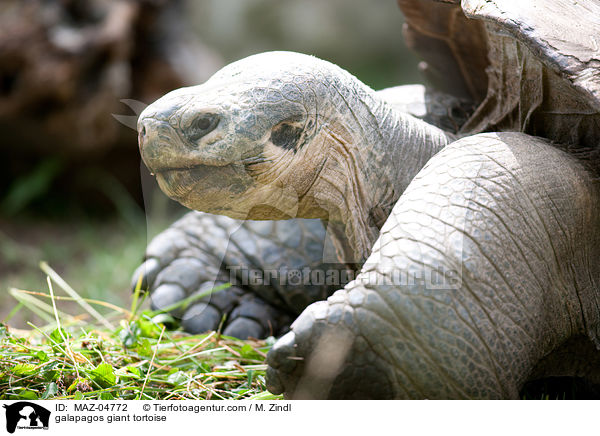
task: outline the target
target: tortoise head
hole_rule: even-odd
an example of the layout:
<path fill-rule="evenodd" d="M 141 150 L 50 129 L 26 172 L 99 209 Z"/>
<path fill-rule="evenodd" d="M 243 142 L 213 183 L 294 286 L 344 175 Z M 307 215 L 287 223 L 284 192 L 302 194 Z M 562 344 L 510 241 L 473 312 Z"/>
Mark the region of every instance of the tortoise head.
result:
<path fill-rule="evenodd" d="M 321 217 L 316 206 L 306 199 L 327 158 L 323 128 L 329 132 L 336 124 L 337 110 L 326 96 L 340 75 L 353 77 L 336 66 L 308 55 L 286 52 L 269 52 L 247 58 L 226 66 L 203 84 L 176 90 L 164 96 L 146 108 L 138 119 L 139 144 L 143 161 L 156 177 L 161 188 L 167 195 L 192 209 L 243 219 L 279 219 L 291 216 Z M 300 216 L 299 209 L 305 209 Z"/>

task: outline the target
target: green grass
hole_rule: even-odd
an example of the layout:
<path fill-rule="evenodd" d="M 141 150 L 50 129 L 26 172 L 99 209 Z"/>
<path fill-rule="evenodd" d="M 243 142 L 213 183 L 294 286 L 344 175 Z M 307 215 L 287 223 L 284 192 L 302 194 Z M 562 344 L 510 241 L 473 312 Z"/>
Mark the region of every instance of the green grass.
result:
<path fill-rule="evenodd" d="M 169 225 L 179 214 L 157 190 L 153 195 L 150 210 L 146 214 L 125 194 L 123 188 L 106 182 L 101 185 L 114 204 L 116 213 L 108 219 L 84 215 L 79 216 L 65 215 L 59 219 L 36 214 L 0 216 L 0 347 L 0 399 L 213 399 L 275 399 L 265 388 L 265 356 L 273 341 L 244 341 L 214 333 L 192 336 L 179 331 L 170 331 L 175 322 L 168 315 L 143 309 L 147 306 L 138 292 L 132 295 L 130 284 L 131 274 L 140 263 L 149 239 Z M 14 210 L 21 210 L 30 198 L 15 190 Z"/>
<path fill-rule="evenodd" d="M 172 319 L 164 313 L 141 309 L 143 297 L 135 291 L 131 305 L 128 309 L 106 302 L 82 298 L 72 289 L 47 265 L 42 264 L 42 269 L 47 275 L 48 292 L 43 293 L 12 289 L 11 294 L 20 301 L 7 316 L 8 320 L 20 311 L 31 310 L 47 322 L 43 325 L 28 324 L 28 329 L 14 329 L 2 324 L 0 328 L 0 400 L 30 399 L 279 399 L 265 390 L 265 356 L 274 340 L 241 340 L 224 336 L 217 332 L 201 335 L 189 335 L 179 331 L 170 331 L 165 327 L 172 324 Z M 61 310 L 65 301 L 75 301 L 83 311 L 77 315 L 72 315 Z M 67 295 L 55 295 L 55 288 L 60 289 Z M 95 307 L 104 309 L 102 315 Z"/>

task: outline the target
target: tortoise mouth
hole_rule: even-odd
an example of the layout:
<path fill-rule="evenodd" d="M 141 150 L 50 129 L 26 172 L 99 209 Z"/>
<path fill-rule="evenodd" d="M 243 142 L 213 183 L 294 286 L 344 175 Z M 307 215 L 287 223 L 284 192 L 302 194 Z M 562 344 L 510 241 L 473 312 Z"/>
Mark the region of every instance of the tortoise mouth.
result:
<path fill-rule="evenodd" d="M 200 164 L 196 164 L 188 167 L 168 168 L 162 168 L 155 173 L 160 188 L 170 197 L 191 208 L 206 211 L 221 209 L 226 206 L 228 202 L 246 192 L 253 183 L 246 173 L 240 170 L 240 165 L 230 164 L 219 166 Z"/>
<path fill-rule="evenodd" d="M 211 165 L 199 164 L 194 164 L 189 166 L 173 167 L 166 167 L 155 170 L 154 173 L 158 181 L 161 188 L 171 197 L 176 197 L 180 198 L 194 189 L 199 184 L 210 182 L 215 178 L 215 170 L 219 169 L 223 171 L 224 167 L 216 167 Z"/>
<path fill-rule="evenodd" d="M 157 176 L 159 175 L 163 175 L 174 172 L 186 172 L 193 171 L 197 169 L 202 169 L 199 167 L 210 167 L 213 165 L 198 164 L 194 164 L 189 166 L 163 167 L 152 171 L 153 174 Z"/>
<path fill-rule="evenodd" d="M 141 156 L 144 163 L 152 174 L 156 175 L 173 171 L 193 171 L 197 169 L 208 168 L 218 168 L 233 165 L 237 163 L 222 157 L 212 155 L 187 155 L 182 152 L 180 156 L 173 157 L 161 151 L 171 147 L 177 138 L 171 141 L 161 137 L 162 141 L 154 143 L 148 143 L 141 147 Z M 206 144 L 207 147 L 211 147 L 218 146 L 221 140 Z M 163 162 L 171 160 L 171 163 Z"/>

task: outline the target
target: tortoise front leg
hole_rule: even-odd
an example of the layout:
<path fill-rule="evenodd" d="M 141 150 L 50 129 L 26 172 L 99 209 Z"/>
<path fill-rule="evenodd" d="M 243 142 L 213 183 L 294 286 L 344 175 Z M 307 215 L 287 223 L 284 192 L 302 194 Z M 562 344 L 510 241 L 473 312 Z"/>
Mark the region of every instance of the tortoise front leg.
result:
<path fill-rule="evenodd" d="M 226 217 L 197 212 L 190 212 L 156 237 L 148 246 L 145 261 L 135 272 L 131 280 L 134 288 L 141 274 L 144 288 L 150 290 L 153 309 L 166 308 L 193 294 L 205 291 L 223 283 L 232 282 L 233 286 L 203 299 L 182 310 L 176 310 L 172 314 L 181 319 L 184 330 L 197 333 L 216 329 L 225 314 L 224 334 L 244 338 L 251 336 L 260 338 L 280 333 L 310 303 L 324 299 L 339 287 L 340 283 L 328 284 L 324 281 L 306 283 L 312 272 L 344 268 L 338 264 L 324 264 L 323 257 L 325 230 L 319 220 L 258 221 L 240 221 Z M 303 278 L 296 278 L 301 273 Z"/>
<path fill-rule="evenodd" d="M 456 141 L 430 160 L 405 191 L 382 229 L 379 240 L 357 279 L 324 301 L 308 307 L 269 353 L 268 386 L 273 393 L 284 392 L 287 398 L 517 398 L 520 389 L 544 359 L 572 337 L 583 336 L 600 346 L 600 180 L 591 168 L 595 163 L 574 157 L 540 139 L 517 133 L 475 135 Z"/>

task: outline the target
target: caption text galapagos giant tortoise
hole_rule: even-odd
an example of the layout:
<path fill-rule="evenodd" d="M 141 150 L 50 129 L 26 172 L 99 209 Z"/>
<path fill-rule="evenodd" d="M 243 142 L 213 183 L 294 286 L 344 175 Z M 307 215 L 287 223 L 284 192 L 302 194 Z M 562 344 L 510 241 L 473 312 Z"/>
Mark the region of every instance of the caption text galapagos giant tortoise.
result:
<path fill-rule="evenodd" d="M 600 384 L 600 5 L 594 1 L 457 1 L 399 0 L 407 20 L 406 41 L 424 56 L 424 71 L 440 89 L 406 86 L 375 92 L 339 67 L 311 56 L 285 52 L 260 53 L 227 66 L 202 85 L 176 90 L 156 101 L 141 114 L 138 125 L 142 158 L 166 194 L 194 210 L 160 235 L 148 246 L 147 259 L 135 275 L 142 273 L 155 307 L 163 307 L 215 284 L 237 279 L 232 287 L 180 312 L 185 329 L 194 332 L 217 328 L 223 313 L 229 314 L 223 333 L 244 337 L 283 333 L 292 318 L 300 314 L 268 354 L 267 387 L 290 398 L 515 398 L 526 381 L 546 376 L 579 376 Z M 254 273 L 287 270 L 297 275 L 265 275 L 258 281 Z"/>

